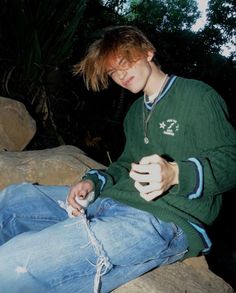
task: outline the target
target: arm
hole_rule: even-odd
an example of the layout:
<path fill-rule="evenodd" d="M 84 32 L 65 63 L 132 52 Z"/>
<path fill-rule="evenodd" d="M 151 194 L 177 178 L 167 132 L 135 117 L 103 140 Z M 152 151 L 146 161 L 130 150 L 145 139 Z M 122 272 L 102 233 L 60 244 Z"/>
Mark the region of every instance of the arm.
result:
<path fill-rule="evenodd" d="M 91 180 L 94 184 L 95 188 L 95 197 L 99 196 L 100 192 L 105 188 L 108 188 L 112 186 L 118 182 L 122 179 L 129 179 L 132 186 L 132 182 L 129 177 L 130 167 L 131 169 L 131 163 L 133 160 L 132 152 L 132 148 L 127 138 L 126 140 L 126 143 L 123 151 L 119 158 L 114 162 L 105 170 L 100 170 L 92 169 L 87 172 L 83 178 L 83 179 L 87 179 Z M 128 134 L 127 119 L 125 119 L 124 124 L 124 128 L 125 136 L 128 138 Z"/>
<path fill-rule="evenodd" d="M 207 87 L 205 95 L 201 97 L 196 106 L 196 114 L 193 122 L 196 138 L 195 142 L 197 151 L 194 155 L 182 161 L 177 161 L 180 173 L 178 190 L 182 191 L 183 184 L 187 184 L 188 179 L 191 183 L 192 174 L 194 174 L 195 182 L 195 186 L 193 190 L 186 193 L 186 196 L 191 199 L 200 197 L 205 195 L 210 196 L 223 193 L 235 187 L 236 185 L 236 131 L 230 123 L 226 105 L 222 98 L 212 89 Z M 188 170 L 186 173 L 187 166 L 193 168 L 192 173 L 188 174 Z"/>
<path fill-rule="evenodd" d="M 192 123 L 191 131 L 193 135 L 193 150 L 189 150 L 192 155 L 172 163 L 161 158 L 156 155 L 147 157 L 142 159 L 139 164 L 133 164 L 130 175 L 135 181 L 135 186 L 143 197 L 148 194 L 148 200 L 151 200 L 161 195 L 166 191 L 172 194 L 181 195 L 191 199 L 197 198 L 205 195 L 210 196 L 224 192 L 234 187 L 236 182 L 235 173 L 236 175 L 236 153 L 235 142 L 236 140 L 235 131 L 229 122 L 227 110 L 224 102 L 214 90 L 206 86 L 205 95 L 193 100 L 192 110 L 193 114 L 191 115 Z M 142 184 L 145 182 L 150 184 Z"/>

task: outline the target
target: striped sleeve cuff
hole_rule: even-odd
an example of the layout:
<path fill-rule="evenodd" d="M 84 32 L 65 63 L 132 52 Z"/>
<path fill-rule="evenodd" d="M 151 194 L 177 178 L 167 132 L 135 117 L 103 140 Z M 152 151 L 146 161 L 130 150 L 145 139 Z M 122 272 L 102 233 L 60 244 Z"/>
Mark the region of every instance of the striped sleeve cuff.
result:
<path fill-rule="evenodd" d="M 193 191 L 189 194 L 186 196 L 190 199 L 194 199 L 200 197 L 202 193 L 203 187 L 203 167 L 201 163 L 198 159 L 194 158 L 189 158 L 188 161 L 190 161 L 194 163 L 197 169 L 197 174 L 196 185 Z"/>
<path fill-rule="evenodd" d="M 86 174 L 87 175 L 96 175 L 101 184 L 100 191 L 102 190 L 106 182 L 106 178 L 104 174 L 98 170 L 94 169 L 89 170 Z"/>

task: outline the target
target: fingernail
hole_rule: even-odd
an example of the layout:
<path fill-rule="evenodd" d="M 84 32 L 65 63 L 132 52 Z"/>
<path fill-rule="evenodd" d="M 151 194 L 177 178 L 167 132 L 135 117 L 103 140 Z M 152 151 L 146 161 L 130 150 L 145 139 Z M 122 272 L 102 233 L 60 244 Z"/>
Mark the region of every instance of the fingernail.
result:
<path fill-rule="evenodd" d="M 81 209 L 79 210 L 81 214 L 85 214 L 85 210 L 83 209 Z"/>

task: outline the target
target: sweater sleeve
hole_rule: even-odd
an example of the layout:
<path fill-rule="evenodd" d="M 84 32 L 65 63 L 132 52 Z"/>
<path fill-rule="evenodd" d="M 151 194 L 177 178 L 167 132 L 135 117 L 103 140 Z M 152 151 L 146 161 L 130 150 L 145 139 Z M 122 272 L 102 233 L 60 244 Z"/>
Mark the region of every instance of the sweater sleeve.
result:
<path fill-rule="evenodd" d="M 208 88 L 195 106 L 196 115 L 194 115 L 194 123 L 195 127 L 194 131 L 197 138 L 197 145 L 198 153 L 193 156 L 195 157 L 186 158 L 182 161 L 178 161 L 179 169 L 179 186 L 175 186 L 170 192 L 184 194 L 190 199 L 197 198 L 206 195 L 214 195 L 223 193 L 236 187 L 236 133 L 234 128 L 230 123 L 226 105 L 223 99 L 211 88 L 206 86 Z"/>
<path fill-rule="evenodd" d="M 129 176 L 130 169 L 131 167 L 132 157 L 132 153 L 131 149 L 127 140 L 126 141 L 125 146 L 123 151 L 119 158 L 108 167 L 106 171 L 92 169 L 87 172 L 83 178 L 84 179 L 88 179 L 92 180 L 95 186 L 95 197 L 99 196 L 99 195 L 102 191 L 105 188 L 109 188 L 119 182 L 124 182 L 125 179 L 125 184 L 132 185 L 132 186 L 131 186 L 127 188 L 133 189 L 133 185 L 133 183 Z M 126 138 L 127 138 L 127 130 L 128 132 L 127 123 L 127 117 L 124 122 L 124 130 Z"/>

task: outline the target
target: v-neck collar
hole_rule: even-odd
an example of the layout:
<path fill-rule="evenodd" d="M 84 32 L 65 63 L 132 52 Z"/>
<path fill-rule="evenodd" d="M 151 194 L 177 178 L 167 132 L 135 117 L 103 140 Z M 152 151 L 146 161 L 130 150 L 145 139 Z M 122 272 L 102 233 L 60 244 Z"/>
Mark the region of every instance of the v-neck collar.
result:
<path fill-rule="evenodd" d="M 157 101 L 155 98 L 153 102 L 144 102 L 145 107 L 149 110 L 151 110 L 151 109 L 153 105 L 158 103 L 166 94 L 171 88 L 177 77 L 176 75 L 171 75 L 168 80 L 162 91 L 162 92 L 158 98 Z"/>

